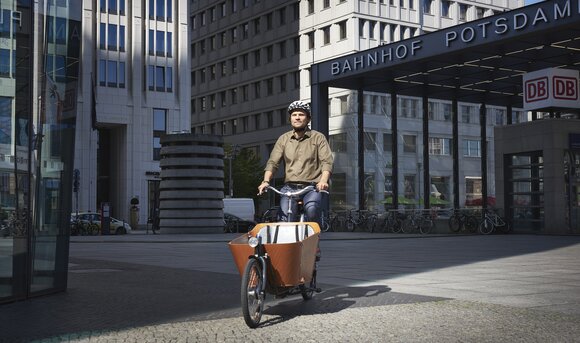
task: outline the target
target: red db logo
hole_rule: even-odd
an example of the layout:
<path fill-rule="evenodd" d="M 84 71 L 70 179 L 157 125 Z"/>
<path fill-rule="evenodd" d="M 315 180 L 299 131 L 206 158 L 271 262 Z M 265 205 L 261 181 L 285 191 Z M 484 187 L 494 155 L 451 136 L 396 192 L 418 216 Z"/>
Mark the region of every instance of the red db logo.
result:
<path fill-rule="evenodd" d="M 548 77 L 542 77 L 540 78 L 534 79 L 526 81 L 525 86 L 525 102 L 529 103 L 533 102 L 547 99 L 549 95 L 549 83 Z"/>
<path fill-rule="evenodd" d="M 557 76 L 553 76 L 553 95 L 554 99 L 569 100 L 578 100 L 578 83 L 576 78 L 571 77 Z"/>

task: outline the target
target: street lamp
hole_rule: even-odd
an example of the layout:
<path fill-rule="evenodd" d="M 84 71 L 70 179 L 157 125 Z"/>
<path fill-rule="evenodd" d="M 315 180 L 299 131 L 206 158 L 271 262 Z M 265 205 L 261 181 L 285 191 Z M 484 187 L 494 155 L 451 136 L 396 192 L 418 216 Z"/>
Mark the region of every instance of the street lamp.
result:
<path fill-rule="evenodd" d="M 232 144 L 230 151 L 226 153 L 225 157 L 228 161 L 229 165 L 229 183 L 228 181 L 229 189 L 229 197 L 233 199 L 233 188 L 232 167 L 232 160 L 235 159 L 241 147 L 239 145 L 235 144 L 233 146 Z"/>

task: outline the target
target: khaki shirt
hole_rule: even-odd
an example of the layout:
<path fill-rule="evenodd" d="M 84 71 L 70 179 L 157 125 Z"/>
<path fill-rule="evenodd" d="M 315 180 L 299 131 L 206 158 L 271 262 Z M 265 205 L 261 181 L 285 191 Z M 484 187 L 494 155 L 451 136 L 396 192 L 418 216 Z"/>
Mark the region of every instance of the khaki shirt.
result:
<path fill-rule="evenodd" d="M 319 182 L 323 171 L 332 172 L 333 162 L 333 156 L 325 136 L 319 132 L 312 130 L 307 130 L 301 140 L 296 138 L 293 131 L 288 132 L 280 136 L 273 149 L 264 171 L 272 171 L 274 174 L 278 169 L 280 161 L 284 158 L 285 166 L 285 182 Z"/>

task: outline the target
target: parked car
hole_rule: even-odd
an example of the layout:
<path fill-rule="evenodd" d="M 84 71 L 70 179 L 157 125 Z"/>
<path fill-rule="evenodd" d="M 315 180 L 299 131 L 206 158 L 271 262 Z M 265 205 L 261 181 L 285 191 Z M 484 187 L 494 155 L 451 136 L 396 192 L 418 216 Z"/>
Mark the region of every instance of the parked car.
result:
<path fill-rule="evenodd" d="M 83 226 L 87 228 L 91 227 L 89 231 L 83 234 L 97 234 L 101 232 L 101 214 L 94 212 L 82 212 L 78 214 L 78 219 Z M 110 217 L 110 228 L 109 232 L 112 234 L 117 234 L 117 235 L 130 233 L 132 229 L 130 225 L 127 223 L 112 217 Z M 71 213 L 71 225 L 75 223 L 77 219 L 76 213 Z M 84 233 L 77 230 L 76 234 L 82 234 Z"/>
<path fill-rule="evenodd" d="M 242 219 L 234 215 L 228 213 L 224 213 L 224 232 L 229 232 L 233 233 L 240 232 L 247 232 L 254 228 L 257 222 Z"/>

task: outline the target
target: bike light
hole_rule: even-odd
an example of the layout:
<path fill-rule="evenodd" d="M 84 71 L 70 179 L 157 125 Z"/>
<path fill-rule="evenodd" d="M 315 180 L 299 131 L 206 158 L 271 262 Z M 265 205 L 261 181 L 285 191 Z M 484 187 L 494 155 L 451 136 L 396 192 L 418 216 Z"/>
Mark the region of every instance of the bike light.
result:
<path fill-rule="evenodd" d="M 258 238 L 256 237 L 250 237 L 248 243 L 250 247 L 254 248 L 258 246 L 259 242 Z"/>

